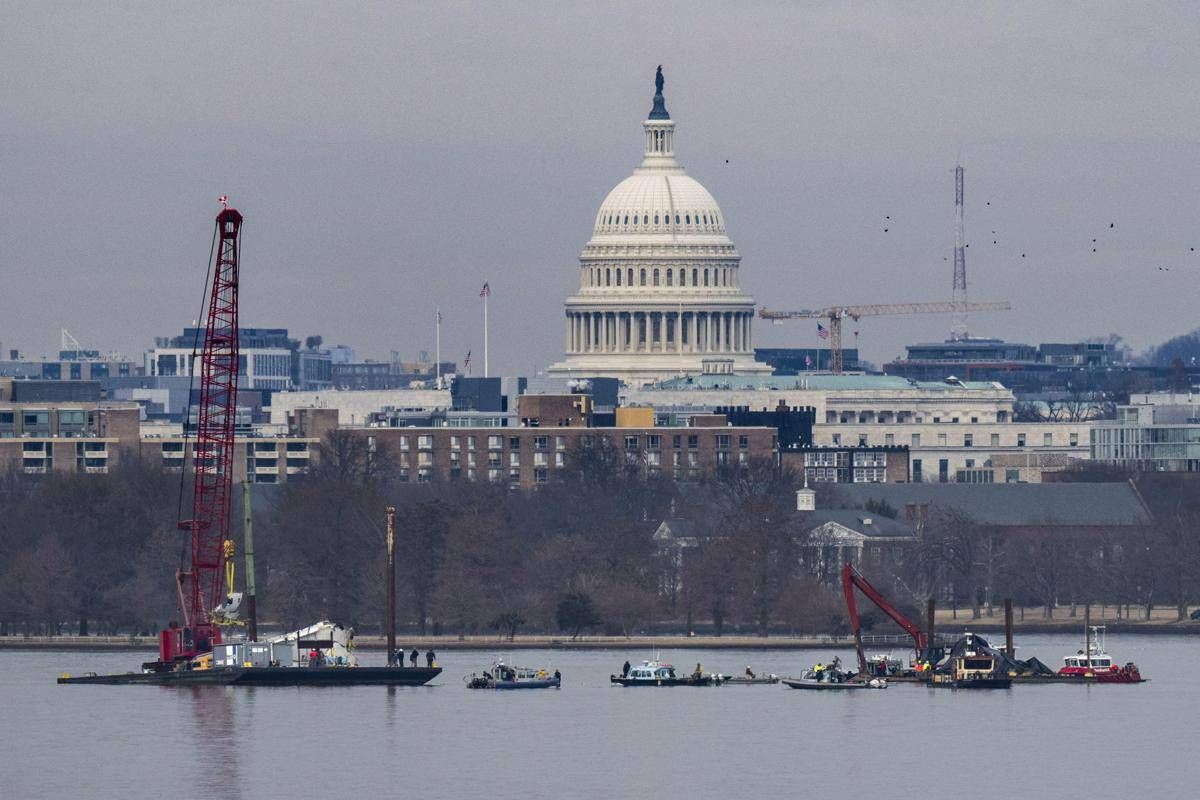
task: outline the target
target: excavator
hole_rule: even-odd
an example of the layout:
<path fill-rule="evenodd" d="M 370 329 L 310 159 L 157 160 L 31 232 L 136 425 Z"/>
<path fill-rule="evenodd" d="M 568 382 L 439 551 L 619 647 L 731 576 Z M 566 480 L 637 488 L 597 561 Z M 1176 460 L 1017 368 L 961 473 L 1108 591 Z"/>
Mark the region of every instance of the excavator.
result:
<path fill-rule="evenodd" d="M 937 663 L 943 654 L 940 648 L 933 648 L 925 632 L 885 599 L 880 593 L 852 564 L 848 563 L 842 567 L 841 580 L 852 631 L 854 637 L 860 674 L 864 676 L 871 674 L 870 666 L 864 652 L 860 621 L 854 590 L 856 586 L 877 607 L 911 636 L 913 640 L 915 653 L 915 662 Z"/>

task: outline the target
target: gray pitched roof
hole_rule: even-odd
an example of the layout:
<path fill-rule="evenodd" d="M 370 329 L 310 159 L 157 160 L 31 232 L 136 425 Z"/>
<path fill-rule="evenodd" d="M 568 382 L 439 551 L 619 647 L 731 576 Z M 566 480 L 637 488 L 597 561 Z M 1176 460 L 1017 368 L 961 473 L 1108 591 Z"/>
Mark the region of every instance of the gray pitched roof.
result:
<path fill-rule="evenodd" d="M 981 524 L 1004 526 L 1056 525 L 1061 526 L 1117 526 L 1146 524 L 1152 520 L 1152 515 L 1135 488 L 1127 482 L 1116 483 L 964 484 L 951 483 L 857 484 L 837 485 L 833 493 L 832 504 L 842 508 L 861 508 L 869 501 L 886 502 L 904 517 L 906 505 L 913 504 L 958 511 Z"/>
<path fill-rule="evenodd" d="M 872 538 L 898 538 L 911 537 L 914 533 L 912 524 L 902 519 L 893 519 L 859 509 L 818 509 L 807 516 L 804 526 L 809 530 L 814 530 L 829 522 L 834 522 L 848 529 Z M 864 519 L 870 519 L 870 524 L 865 524 Z"/>

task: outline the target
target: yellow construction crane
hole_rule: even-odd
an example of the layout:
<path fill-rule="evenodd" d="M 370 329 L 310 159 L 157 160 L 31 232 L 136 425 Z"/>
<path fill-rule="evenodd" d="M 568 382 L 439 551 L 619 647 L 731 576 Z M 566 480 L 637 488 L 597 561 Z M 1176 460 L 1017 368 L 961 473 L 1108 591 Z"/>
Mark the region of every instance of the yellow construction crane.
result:
<path fill-rule="evenodd" d="M 831 373 L 841 374 L 843 370 L 842 337 L 842 320 L 847 318 L 857 321 L 862 317 L 892 315 L 921 314 L 962 313 L 973 311 L 1011 311 L 1011 304 L 1006 301 L 981 303 L 959 302 L 933 302 L 902 304 L 883 304 L 827 307 L 822 309 L 787 311 L 773 311 L 764 307 L 759 310 L 760 318 L 775 321 L 798 319 L 812 319 L 828 321 L 831 358 L 830 363 Z"/>

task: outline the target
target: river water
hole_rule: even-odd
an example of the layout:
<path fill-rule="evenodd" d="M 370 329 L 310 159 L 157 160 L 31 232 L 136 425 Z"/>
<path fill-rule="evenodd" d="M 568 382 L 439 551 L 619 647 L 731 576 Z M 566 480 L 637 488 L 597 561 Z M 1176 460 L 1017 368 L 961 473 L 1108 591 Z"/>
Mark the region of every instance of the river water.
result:
<path fill-rule="evenodd" d="M 59 672 L 128 672 L 153 652 L 0 651 L 0 797 L 11 798 L 415 798 L 654 798 L 658 800 L 809 797 L 1127 798 L 1200 796 L 1200 751 L 1195 720 L 1200 709 L 1200 637 L 1110 636 L 1107 649 L 1117 660 L 1135 660 L 1152 682 L 1135 686 L 1023 686 L 997 691 L 956 691 L 897 684 L 884 691 L 815 694 L 778 685 L 655 689 L 610 687 L 608 677 L 626 659 L 636 663 L 653 654 L 628 651 L 518 651 L 509 662 L 562 670 L 564 689 L 526 692 L 467 691 L 460 676 L 488 666 L 489 654 L 443 651 L 444 674 L 431 686 L 416 688 L 174 688 L 139 686 L 57 686 Z M 799 673 L 816 659 L 832 659 L 833 651 L 681 650 L 661 653 L 686 673 L 700 661 L 706 671 Z M 1021 637 L 1017 654 L 1056 665 L 1080 643 L 1065 636 Z M 383 655 L 367 652 L 364 663 L 382 662 Z"/>

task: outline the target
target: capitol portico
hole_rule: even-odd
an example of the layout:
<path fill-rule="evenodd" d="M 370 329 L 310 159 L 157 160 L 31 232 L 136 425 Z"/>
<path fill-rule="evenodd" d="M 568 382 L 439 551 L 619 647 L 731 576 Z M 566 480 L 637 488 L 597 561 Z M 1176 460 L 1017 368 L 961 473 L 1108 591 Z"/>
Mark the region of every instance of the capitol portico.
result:
<path fill-rule="evenodd" d="M 566 360 L 548 368 L 551 374 L 619 377 L 632 385 L 687 374 L 714 373 L 749 375 L 770 374 L 771 368 L 754 360 L 752 330 L 754 299 L 740 291 L 740 256 L 726 233 L 724 216 L 710 193 L 683 170 L 674 157 L 675 124 L 666 111 L 660 67 L 652 111 L 644 123 L 644 157 L 641 165 L 606 196 L 596 217 L 593 235 L 580 256 L 580 290 L 566 300 Z"/>

